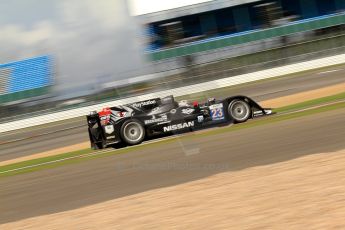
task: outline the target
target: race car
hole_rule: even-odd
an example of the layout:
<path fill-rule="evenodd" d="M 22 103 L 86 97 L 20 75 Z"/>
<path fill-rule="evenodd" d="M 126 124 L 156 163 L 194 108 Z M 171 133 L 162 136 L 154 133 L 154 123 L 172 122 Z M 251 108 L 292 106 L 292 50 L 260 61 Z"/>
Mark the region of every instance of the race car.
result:
<path fill-rule="evenodd" d="M 225 123 L 241 123 L 255 117 L 263 116 L 272 114 L 272 109 L 264 108 L 250 98 L 245 96 L 234 96 L 219 100 L 210 97 L 205 103 L 191 102 L 184 100 L 177 102 L 172 95 L 162 98 L 156 98 L 125 105 L 104 108 L 100 112 L 94 111 L 87 115 L 88 131 L 92 149 L 102 149 L 109 146 L 113 146 L 120 143 L 126 145 L 136 145 L 141 143 L 145 140 L 158 136 L 173 134 L 200 129 L 214 125 Z"/>

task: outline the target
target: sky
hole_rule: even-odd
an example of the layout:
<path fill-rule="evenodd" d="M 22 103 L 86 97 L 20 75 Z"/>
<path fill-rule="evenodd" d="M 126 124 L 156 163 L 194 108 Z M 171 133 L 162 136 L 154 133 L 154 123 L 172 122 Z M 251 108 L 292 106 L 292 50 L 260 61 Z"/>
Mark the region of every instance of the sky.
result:
<path fill-rule="evenodd" d="M 0 0 L 0 63 L 5 63 L 43 55 L 51 55 L 54 61 L 54 79 L 55 85 L 54 90 L 60 95 L 69 96 L 76 96 L 89 93 L 100 88 L 103 83 L 111 82 L 150 73 L 150 63 L 144 55 L 145 43 L 143 25 L 130 15 L 138 15 L 205 2 L 210 0 L 80 0 Z"/>
<path fill-rule="evenodd" d="M 196 4 L 211 1 L 213 0 L 128 0 L 130 9 L 131 15 L 139 15 L 151 13 L 181 7 Z"/>
<path fill-rule="evenodd" d="M 47 54 L 52 55 L 55 65 L 55 80 L 58 92 L 66 93 L 86 91 L 97 88 L 102 83 L 125 78 L 132 75 L 145 64 L 142 53 L 143 53 L 138 30 L 140 29 L 129 15 L 125 0 L 24 0 L 0 0 L 0 63 L 4 63 Z"/>

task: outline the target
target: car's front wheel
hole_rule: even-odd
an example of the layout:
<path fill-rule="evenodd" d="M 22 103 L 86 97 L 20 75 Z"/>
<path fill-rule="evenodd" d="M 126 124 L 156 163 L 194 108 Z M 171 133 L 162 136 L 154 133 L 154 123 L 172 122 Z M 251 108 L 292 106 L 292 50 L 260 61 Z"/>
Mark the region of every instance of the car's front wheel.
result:
<path fill-rule="evenodd" d="M 125 122 L 124 122 L 121 128 L 121 136 L 123 141 L 130 145 L 134 145 L 139 144 L 144 140 L 145 136 L 145 131 L 144 127 L 141 122 L 137 121 L 139 120 L 132 119 Z"/>
<path fill-rule="evenodd" d="M 228 112 L 232 119 L 237 123 L 245 122 L 246 121 L 250 118 L 251 112 L 251 110 L 249 104 L 242 100 L 236 99 L 232 101 L 231 101 L 228 107 Z"/>

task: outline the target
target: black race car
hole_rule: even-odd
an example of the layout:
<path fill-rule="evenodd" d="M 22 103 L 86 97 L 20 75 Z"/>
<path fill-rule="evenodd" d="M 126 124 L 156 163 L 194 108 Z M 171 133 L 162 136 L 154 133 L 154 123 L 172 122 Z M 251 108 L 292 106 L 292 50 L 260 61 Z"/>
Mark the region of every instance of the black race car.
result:
<path fill-rule="evenodd" d="M 87 115 L 88 131 L 92 149 L 102 149 L 106 147 L 120 143 L 127 145 L 134 145 L 139 144 L 146 139 L 151 138 L 157 135 L 171 134 L 195 130 L 222 123 L 239 123 L 244 122 L 251 118 L 272 114 L 272 110 L 263 108 L 253 100 L 245 96 L 235 96 L 226 98 L 222 100 L 217 100 L 211 97 L 207 102 L 199 104 L 198 102 L 190 103 L 184 100 L 179 102 L 175 101 L 173 96 L 161 98 L 156 98 L 131 104 L 106 108 L 99 112 L 94 111 Z"/>

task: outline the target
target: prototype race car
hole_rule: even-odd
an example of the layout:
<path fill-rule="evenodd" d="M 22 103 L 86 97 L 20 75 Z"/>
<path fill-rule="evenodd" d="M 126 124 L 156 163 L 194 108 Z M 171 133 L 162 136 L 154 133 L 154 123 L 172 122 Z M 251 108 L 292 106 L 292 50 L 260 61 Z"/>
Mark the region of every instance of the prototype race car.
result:
<path fill-rule="evenodd" d="M 92 149 L 102 149 L 106 147 L 120 143 L 127 145 L 134 145 L 139 144 L 146 139 L 154 137 L 156 135 L 179 133 L 185 131 L 189 131 L 223 123 L 239 123 L 244 122 L 251 118 L 273 114 L 271 109 L 263 108 L 253 100 L 245 96 L 234 96 L 219 100 L 211 98 L 206 102 L 200 104 L 197 102 L 190 103 L 184 100 L 179 102 L 175 101 L 173 96 L 169 96 L 162 98 L 156 98 L 125 105 L 105 108 L 99 112 L 94 111 L 87 115 L 88 129 Z"/>

